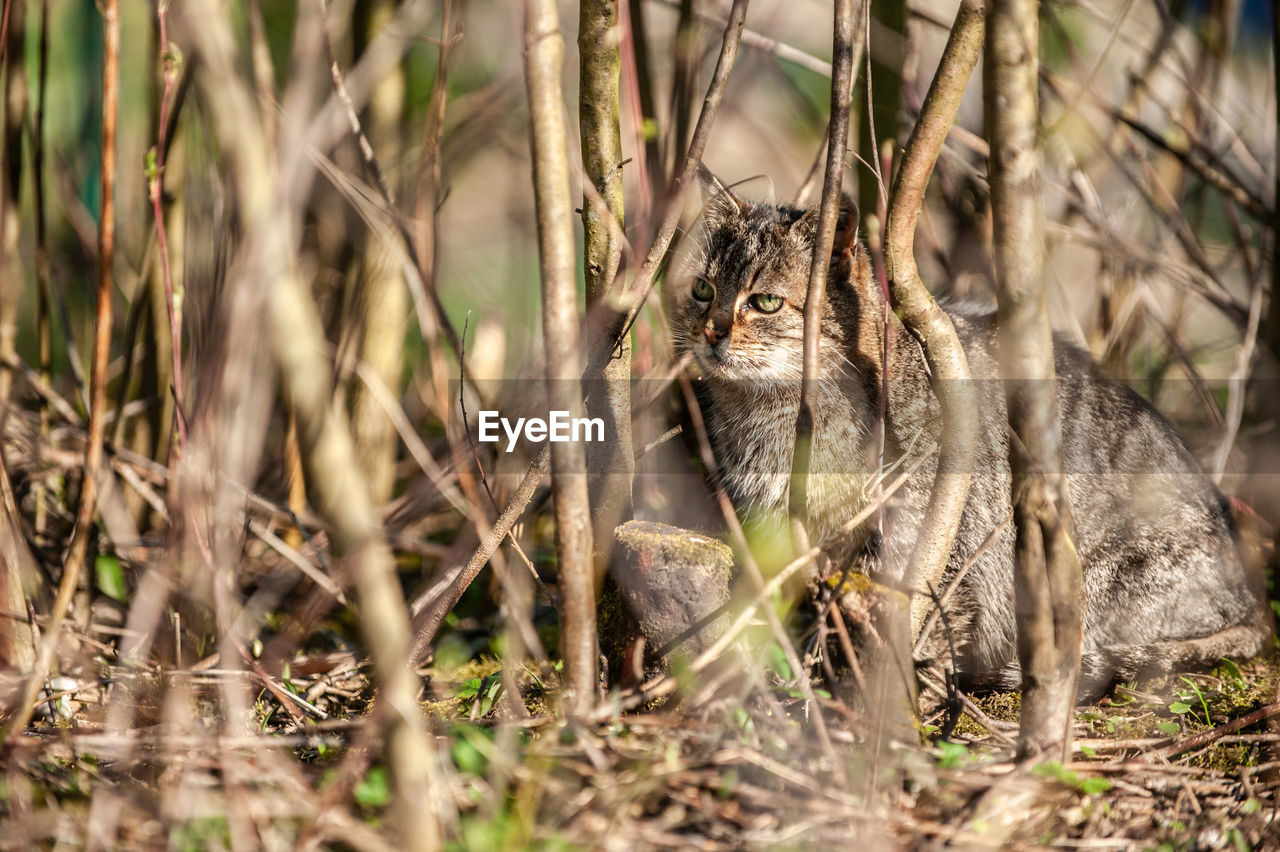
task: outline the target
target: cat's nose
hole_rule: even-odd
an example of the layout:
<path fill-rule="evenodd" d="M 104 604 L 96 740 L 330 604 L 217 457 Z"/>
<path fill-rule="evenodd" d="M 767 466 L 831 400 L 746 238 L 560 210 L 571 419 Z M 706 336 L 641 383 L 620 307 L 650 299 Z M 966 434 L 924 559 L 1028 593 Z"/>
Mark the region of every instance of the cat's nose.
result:
<path fill-rule="evenodd" d="M 704 335 L 708 343 L 714 346 L 724 339 L 728 334 L 728 329 L 727 325 L 722 325 L 713 318 L 709 318 L 706 322 L 704 328 Z"/>

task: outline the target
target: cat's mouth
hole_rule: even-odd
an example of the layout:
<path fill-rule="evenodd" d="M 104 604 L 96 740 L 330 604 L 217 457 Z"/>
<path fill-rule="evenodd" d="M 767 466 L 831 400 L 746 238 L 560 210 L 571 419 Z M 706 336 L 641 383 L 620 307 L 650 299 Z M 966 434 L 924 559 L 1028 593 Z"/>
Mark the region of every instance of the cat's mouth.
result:
<path fill-rule="evenodd" d="M 732 360 L 729 351 L 728 340 L 713 344 L 703 343 L 695 349 L 694 355 L 704 372 L 718 377 L 729 378 L 733 377 Z"/>
<path fill-rule="evenodd" d="M 694 349 L 693 354 L 703 373 L 707 377 L 723 381 L 746 382 L 754 383 L 779 381 L 788 383 L 793 377 L 786 361 L 769 359 L 761 360 L 748 353 L 733 350 L 728 339 L 714 344 L 704 342 Z"/>

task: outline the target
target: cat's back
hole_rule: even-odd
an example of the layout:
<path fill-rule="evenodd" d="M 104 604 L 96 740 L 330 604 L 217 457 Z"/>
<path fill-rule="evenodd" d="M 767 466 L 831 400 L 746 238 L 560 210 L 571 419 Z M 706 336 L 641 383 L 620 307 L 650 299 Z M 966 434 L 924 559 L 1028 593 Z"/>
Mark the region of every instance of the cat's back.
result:
<path fill-rule="evenodd" d="M 1189 639 L 1226 635 L 1219 653 L 1254 654 L 1268 633 L 1259 615 L 1260 588 L 1241 558 L 1229 506 L 1180 435 L 1150 403 L 1127 385 L 1103 375 L 1086 351 L 1055 334 L 1055 387 L 1062 441 L 1062 457 L 1086 588 L 1085 669 L 1098 684 L 1161 662 L 1166 668 Z M 957 546 L 958 556 L 975 551 L 991 532 L 992 520 L 1010 511 L 1009 444 L 1004 385 L 1000 374 L 995 313 L 969 305 L 947 306 L 979 387 L 981 436 L 974 482 Z M 1012 525 L 974 568 L 967 605 L 973 617 L 974 670 L 1007 669 L 1015 659 L 1016 614 L 1004 591 L 1012 587 Z M 1187 659 L 1203 652 L 1190 648 Z"/>

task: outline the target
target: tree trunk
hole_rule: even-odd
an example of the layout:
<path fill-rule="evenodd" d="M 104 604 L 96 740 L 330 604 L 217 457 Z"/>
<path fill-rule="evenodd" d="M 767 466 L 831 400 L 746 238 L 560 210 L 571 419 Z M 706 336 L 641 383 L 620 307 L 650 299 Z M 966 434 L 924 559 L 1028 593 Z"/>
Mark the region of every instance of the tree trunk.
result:
<path fill-rule="evenodd" d="M 1038 12 L 1036 0 L 993 0 L 986 42 L 985 87 L 987 135 L 991 144 L 990 169 L 997 283 L 1000 356 L 1010 423 L 1010 455 L 1016 535 L 1015 594 L 1023 688 L 1020 746 L 1027 754 L 1052 750 L 1064 762 L 1070 753 L 1070 725 L 1079 674 L 1084 582 L 1076 550 L 1062 466 L 1052 341 L 1043 268 L 1044 242 L 1038 137 Z"/>
<path fill-rule="evenodd" d="M 582 0 L 578 41 L 580 57 L 579 119 L 584 163 L 582 217 L 584 232 L 584 275 L 588 310 L 601 303 L 616 278 L 622 250 L 624 217 L 619 92 L 620 57 L 619 52 L 618 0 Z M 589 353 L 602 353 L 603 362 L 588 364 L 588 416 L 605 421 L 605 441 L 588 446 L 589 488 L 594 521 L 595 571 L 598 578 L 608 566 L 616 526 L 631 518 L 634 463 L 631 435 L 630 391 L 631 349 L 629 336 L 624 336 L 616 348 L 610 346 L 616 330 L 600 322 L 591 323 Z M 611 313 L 591 311 L 592 316 Z"/>

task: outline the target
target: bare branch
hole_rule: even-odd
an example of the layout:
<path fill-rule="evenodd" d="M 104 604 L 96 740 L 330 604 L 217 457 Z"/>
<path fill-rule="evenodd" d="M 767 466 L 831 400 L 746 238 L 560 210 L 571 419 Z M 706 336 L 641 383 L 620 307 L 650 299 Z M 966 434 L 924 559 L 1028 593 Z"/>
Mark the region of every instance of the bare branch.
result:
<path fill-rule="evenodd" d="M 581 417 L 582 404 L 578 319 L 566 124 L 561 85 L 563 46 L 554 0 L 526 0 L 524 37 L 526 82 L 530 114 L 530 130 L 542 290 L 543 322 L 549 408 L 570 412 L 570 417 Z M 595 576 L 592 561 L 592 533 L 584 446 L 577 441 L 552 444 L 551 464 L 555 502 L 556 542 L 561 587 L 563 652 L 571 694 L 570 707 L 576 714 L 585 714 L 595 705 L 597 661 Z"/>
<path fill-rule="evenodd" d="M 991 144 L 990 170 L 1001 360 L 1010 424 L 1010 460 L 1017 541 L 1014 566 L 1019 658 L 1024 676 L 1020 744 L 1025 753 L 1053 750 L 1063 761 L 1070 753 L 1070 725 L 1079 674 L 1082 629 L 1083 587 L 1061 459 L 1061 434 L 1057 416 L 1054 358 L 1043 269 L 1044 235 L 1038 132 L 1038 4 L 1033 0 L 993 0 L 986 44 L 985 86 L 987 135 Z"/>
<path fill-rule="evenodd" d="M 584 275 L 588 306 L 599 303 L 617 275 L 624 241 L 624 216 L 621 132 L 619 94 L 619 0 L 581 0 L 578 43 L 580 56 L 579 118 L 584 166 L 582 216 L 584 232 Z M 602 418 L 609 441 L 589 447 L 587 455 L 594 522 L 593 534 L 596 572 L 606 569 L 615 527 L 631 517 L 633 462 L 630 403 L 631 352 L 629 339 L 622 339 L 613 353 L 609 327 L 596 321 L 588 326 L 590 353 L 610 353 L 605 362 L 588 364 L 588 380 L 594 388 L 587 400 L 588 416 Z"/>
<path fill-rule="evenodd" d="M 98 243 L 97 299 L 93 356 L 91 366 L 90 417 L 79 504 L 58 590 L 44 635 L 36 667 L 26 681 L 22 698 L 6 732 L 5 740 L 9 741 L 26 726 L 41 682 L 45 676 L 61 632 L 61 627 L 81 578 L 97 505 L 99 478 L 102 466 L 107 401 L 106 394 L 113 315 L 112 306 L 113 284 L 112 270 L 115 242 L 115 214 L 116 124 L 119 84 L 120 15 L 119 0 L 105 0 L 103 7 L 103 75 L 102 136 L 100 171 L 100 208 Z"/>
<path fill-rule="evenodd" d="M 906 578 L 916 594 L 911 605 L 912 637 L 918 635 L 931 602 L 927 588 L 937 588 L 947 565 L 969 489 L 978 436 L 977 405 L 966 357 L 949 317 L 942 311 L 919 277 L 914 254 L 914 237 L 930 176 L 958 110 L 965 88 L 980 55 L 985 24 L 983 3 L 967 0 L 961 4 L 950 36 L 916 124 L 907 143 L 891 192 L 886 227 L 885 261 L 892 305 L 905 326 L 920 344 L 930 368 L 943 419 L 938 473 L 925 517 L 931 520 L 919 533 Z"/>
<path fill-rule="evenodd" d="M 790 513 L 798 550 L 805 550 L 807 542 L 801 522 L 805 514 L 808 470 L 813 431 L 813 404 L 820 375 L 819 346 L 827 277 L 830 268 L 841 202 L 844 158 L 848 141 L 849 105 L 852 91 L 854 26 L 852 0 L 839 0 L 834 7 L 833 32 L 833 66 L 826 162 L 818 228 L 813 253 L 804 308 L 804 327 L 802 381 L 796 428 L 790 494 Z M 848 228 L 857 227 L 850 221 Z"/>

